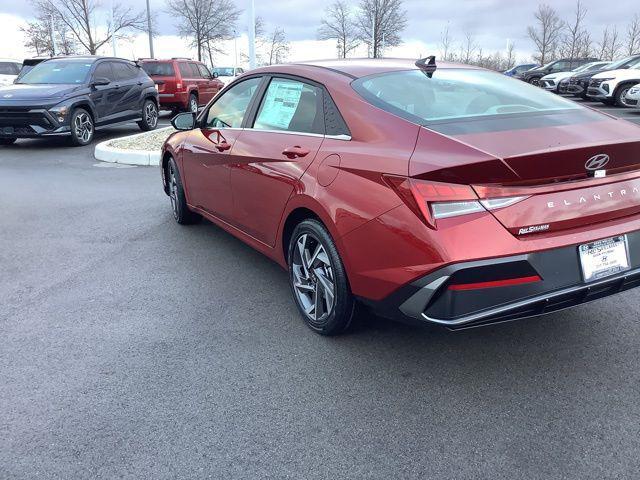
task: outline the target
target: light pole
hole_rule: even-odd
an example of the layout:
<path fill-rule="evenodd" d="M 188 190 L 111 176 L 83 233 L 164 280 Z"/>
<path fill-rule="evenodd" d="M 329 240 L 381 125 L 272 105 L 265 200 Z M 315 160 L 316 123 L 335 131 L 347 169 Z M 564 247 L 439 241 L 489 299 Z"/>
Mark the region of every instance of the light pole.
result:
<path fill-rule="evenodd" d="M 238 65 L 238 59 L 237 40 L 237 32 L 234 28 L 234 73 L 235 75 Z"/>
<path fill-rule="evenodd" d="M 50 20 L 51 21 L 50 36 L 52 51 L 52 56 L 55 57 L 56 55 L 55 35 L 54 24 L 54 16 L 52 13 Z"/>
<path fill-rule="evenodd" d="M 248 33 L 249 41 L 249 59 L 250 69 L 255 69 L 256 65 L 255 50 L 255 0 L 250 0 L 249 17 Z"/>
<path fill-rule="evenodd" d="M 147 16 L 147 22 L 148 34 L 149 42 L 150 58 L 154 58 L 153 39 L 153 38 L 150 9 L 149 0 L 146 0 Z"/>
<path fill-rule="evenodd" d="M 114 24 L 114 2 L 115 1 L 111 0 L 111 7 L 110 11 L 111 21 L 111 36 L 112 50 L 112 54 L 115 58 L 117 56 L 116 51 L 115 25 Z"/>

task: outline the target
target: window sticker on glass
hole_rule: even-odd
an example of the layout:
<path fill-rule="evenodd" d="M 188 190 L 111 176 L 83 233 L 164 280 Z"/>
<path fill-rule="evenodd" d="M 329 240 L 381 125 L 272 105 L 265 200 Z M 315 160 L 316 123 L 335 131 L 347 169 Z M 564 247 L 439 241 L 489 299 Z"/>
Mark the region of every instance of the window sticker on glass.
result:
<path fill-rule="evenodd" d="M 256 122 L 255 128 L 270 129 L 277 129 L 286 130 L 289 126 L 298 106 L 304 85 L 300 82 L 281 80 L 273 80 L 268 89 L 258 118 Z"/>

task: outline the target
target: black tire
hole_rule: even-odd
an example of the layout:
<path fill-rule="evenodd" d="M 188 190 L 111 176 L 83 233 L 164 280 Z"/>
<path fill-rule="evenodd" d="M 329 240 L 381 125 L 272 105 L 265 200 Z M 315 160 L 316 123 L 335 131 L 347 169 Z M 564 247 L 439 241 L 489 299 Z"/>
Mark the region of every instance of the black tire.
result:
<path fill-rule="evenodd" d="M 615 100 L 611 99 L 602 99 L 601 102 L 606 105 L 611 106 L 615 105 Z"/>
<path fill-rule="evenodd" d="M 139 127 L 142 131 L 149 131 L 153 130 L 157 127 L 159 115 L 158 107 L 154 101 L 149 99 L 146 99 L 143 104 L 142 111 L 142 120 L 137 123 Z"/>
<path fill-rule="evenodd" d="M 95 131 L 95 128 L 92 117 L 88 111 L 83 108 L 76 108 L 72 113 L 70 119 L 70 123 L 71 135 L 70 137 L 72 146 L 84 146 L 89 144 L 93 139 Z"/>
<path fill-rule="evenodd" d="M 198 97 L 195 93 L 191 93 L 189 96 L 189 102 L 186 111 L 190 112 L 195 113 L 197 114 L 199 105 L 198 102 Z"/>
<path fill-rule="evenodd" d="M 345 332 L 350 326 L 354 317 L 355 307 L 355 300 L 350 290 L 345 270 L 334 242 L 329 233 L 322 223 L 314 219 L 308 219 L 298 224 L 292 234 L 288 249 L 289 280 L 294 300 L 306 324 L 315 332 L 327 336 L 335 335 Z M 301 250 L 306 251 L 306 246 L 316 252 L 319 244 L 322 248 L 322 253 L 311 256 L 312 261 L 310 265 L 301 261 Z M 333 300 L 328 293 L 327 284 L 333 291 Z M 304 246 L 300 248 L 299 243 L 304 241 Z M 318 294 L 322 297 L 319 301 Z"/>
<path fill-rule="evenodd" d="M 633 85 L 631 84 L 626 84 L 618 86 L 618 87 L 614 93 L 614 102 L 616 106 L 623 107 L 629 107 L 624 102 L 624 98 Z"/>
<path fill-rule="evenodd" d="M 0 138 L 0 145 L 6 146 L 11 145 L 16 142 L 17 138 L 13 137 L 10 137 L 6 138 Z"/>
<path fill-rule="evenodd" d="M 192 212 L 188 207 L 179 170 L 174 159 L 170 157 L 167 167 L 166 176 L 172 208 L 175 220 L 178 224 L 185 225 L 194 224 L 200 222 L 202 218 L 199 214 Z"/>
<path fill-rule="evenodd" d="M 535 86 L 539 86 L 540 85 L 540 81 L 541 77 L 533 77 L 528 80 L 528 83 Z"/>

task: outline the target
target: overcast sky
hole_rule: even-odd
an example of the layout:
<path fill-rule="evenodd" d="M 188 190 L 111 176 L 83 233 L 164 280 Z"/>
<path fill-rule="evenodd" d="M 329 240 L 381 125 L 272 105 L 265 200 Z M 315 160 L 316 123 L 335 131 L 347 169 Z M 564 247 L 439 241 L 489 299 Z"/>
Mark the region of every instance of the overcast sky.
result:
<path fill-rule="evenodd" d="M 465 32 L 471 31 L 486 53 L 505 49 L 508 40 L 513 41 L 522 59 L 532 54 L 533 46 L 526 35 L 526 26 L 533 23 L 533 13 L 539 2 L 535 0 L 403 0 L 409 19 L 408 26 L 403 34 L 404 46 L 392 50 L 389 55 L 409 57 L 437 53 L 439 38 L 444 27 L 449 23 L 451 35 L 455 41 L 462 41 Z M 332 0 L 256 0 L 256 14 L 264 18 L 267 30 L 278 26 L 284 29 L 291 44 L 290 60 L 335 57 L 334 42 L 316 42 L 316 33 L 325 8 Z M 28 0 L 0 0 L 0 22 L 2 29 L 0 36 L 0 56 L 21 58 L 30 54 L 24 48 L 19 25 L 33 17 L 33 10 Z M 582 0 L 588 10 L 587 23 L 594 39 L 598 40 L 605 25 L 616 25 L 624 34 L 629 17 L 640 12 L 640 2 L 636 0 L 621 0 L 606 2 L 599 0 Z M 166 12 L 165 0 L 151 0 L 151 8 L 157 14 L 159 35 L 155 42 L 157 58 L 190 54 L 183 41 L 177 38 L 173 19 Z M 140 37 L 131 42 L 119 42 L 117 54 L 124 57 L 139 57 L 149 55 L 146 39 Z M 244 11 L 238 26 L 241 37 L 236 44 L 240 52 L 246 51 L 247 11 L 250 0 L 236 0 L 237 6 Z M 562 17 L 569 19 L 575 6 L 575 0 L 547 1 L 556 8 Z M 216 57 L 217 64 L 233 63 L 234 42 L 226 44 L 229 54 Z M 145 0 L 114 0 L 140 11 L 145 8 Z M 107 17 L 110 0 L 102 0 L 104 21 Z M 101 53 L 111 54 L 110 47 Z M 352 0 L 355 7 L 359 0 Z"/>

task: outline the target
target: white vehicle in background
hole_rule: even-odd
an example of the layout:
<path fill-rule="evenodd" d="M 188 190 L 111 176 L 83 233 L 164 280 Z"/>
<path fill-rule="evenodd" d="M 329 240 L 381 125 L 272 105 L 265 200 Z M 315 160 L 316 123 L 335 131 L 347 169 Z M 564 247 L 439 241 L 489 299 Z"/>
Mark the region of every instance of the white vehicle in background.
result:
<path fill-rule="evenodd" d="M 640 108 L 640 83 L 631 88 L 626 95 L 625 102 L 630 107 Z"/>
<path fill-rule="evenodd" d="M 630 106 L 625 103 L 627 95 L 630 89 L 640 82 L 640 57 L 633 63 L 628 65 L 627 69 L 622 69 L 607 71 L 594 75 L 591 79 L 587 93 L 588 97 L 602 102 L 609 105 L 615 105 L 623 107 Z"/>
<path fill-rule="evenodd" d="M 18 61 L 10 59 L 0 59 L 0 86 L 4 86 L 12 84 L 19 74 L 22 67 L 22 63 Z"/>
<path fill-rule="evenodd" d="M 217 73 L 219 79 L 226 85 L 232 81 L 238 76 L 244 73 L 244 69 L 239 67 L 217 67 L 212 69 L 213 72 Z"/>
<path fill-rule="evenodd" d="M 570 71 L 558 72 L 547 75 L 541 78 L 540 81 L 539 86 L 547 90 L 555 93 L 559 93 L 559 88 L 562 81 L 578 73 L 597 70 L 608 64 L 610 62 L 599 61 L 587 63 Z"/>

